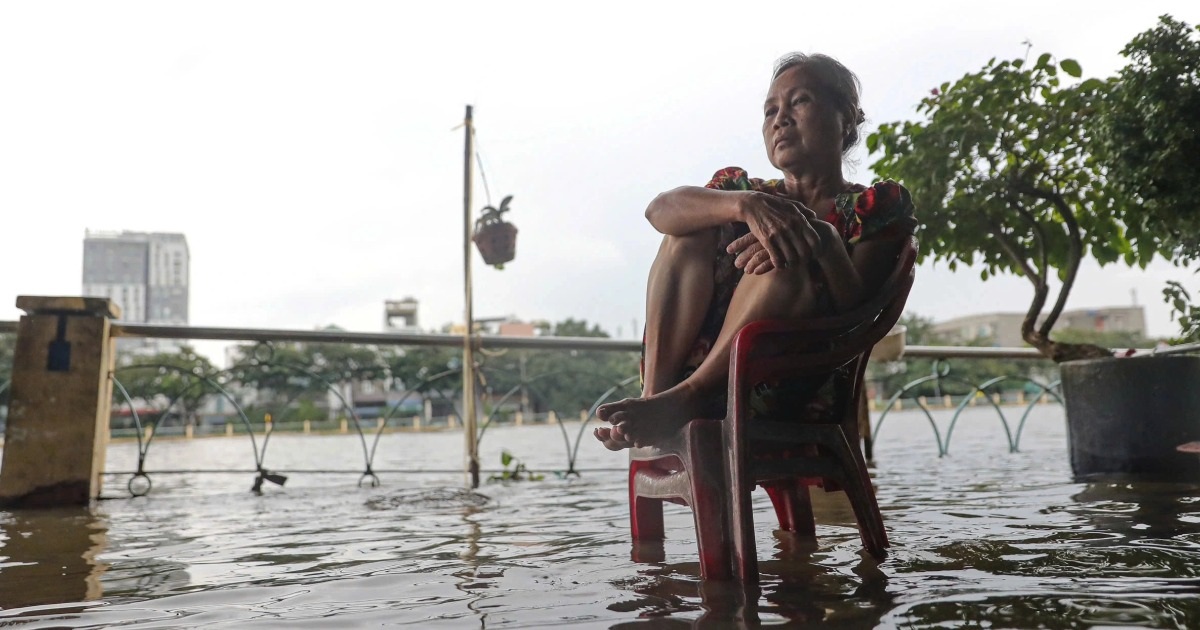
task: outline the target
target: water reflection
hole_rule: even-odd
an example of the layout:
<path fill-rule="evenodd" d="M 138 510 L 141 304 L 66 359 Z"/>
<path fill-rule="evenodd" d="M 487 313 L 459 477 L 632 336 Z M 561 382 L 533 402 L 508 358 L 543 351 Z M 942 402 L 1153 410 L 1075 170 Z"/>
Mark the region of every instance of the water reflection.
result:
<path fill-rule="evenodd" d="M 817 538 L 776 532 L 771 508 L 762 493 L 756 493 L 756 526 L 762 584 L 755 590 L 701 580 L 691 514 L 681 508 L 666 511 L 666 540 L 647 563 L 630 563 L 626 474 L 597 472 L 576 480 L 488 485 L 481 493 L 463 492 L 458 474 L 423 478 L 388 475 L 380 488 L 357 488 L 351 479 L 296 474 L 287 486 L 256 497 L 221 477 L 167 476 L 147 499 L 104 502 L 99 512 L 0 513 L 0 625 L 9 621 L 55 627 L 240 627 L 272 624 L 276 627 L 598 627 L 1075 628 L 1124 625 L 1161 628 L 1200 628 L 1200 488 L 1192 485 L 1072 483 L 1060 418 L 1051 440 L 1030 432 L 1016 455 L 995 447 L 992 434 L 976 443 L 960 442 L 953 457 L 912 456 L 928 435 L 904 430 L 878 445 L 876 479 L 893 549 L 882 565 L 864 557 L 853 514 L 841 493 L 812 492 Z M 430 468 L 462 446 L 453 434 L 396 435 L 395 457 Z M 535 465 L 551 467 L 557 454 L 545 449 L 558 427 L 521 427 L 488 434 Z M 279 453 L 281 471 L 357 446 L 351 436 L 312 436 Z M 218 440 L 166 443 L 179 467 L 209 468 Z"/>
<path fill-rule="evenodd" d="M 1080 505 L 1067 507 L 1067 510 L 1082 517 L 1098 530 L 1121 535 L 1132 540 L 1167 539 L 1200 533 L 1200 485 L 1136 482 L 1132 483 L 1088 483 L 1081 492 L 1070 497 Z"/>
<path fill-rule="evenodd" d="M 656 627 L 708 627 L 757 628 L 764 625 L 821 623 L 841 627 L 873 627 L 895 604 L 895 598 L 888 590 L 888 579 L 873 559 L 863 554 L 848 576 L 843 572 L 842 557 L 837 560 L 838 566 L 827 566 L 828 554 L 818 554 L 815 539 L 784 532 L 775 532 L 775 554 L 760 562 L 761 586 L 748 587 L 734 583 L 700 580 L 698 563 L 666 564 L 643 570 L 639 579 L 630 583 L 617 582 L 617 587 L 637 595 L 609 604 L 608 610 L 625 613 L 636 612 L 639 620 L 616 624 L 613 628 Z"/>
<path fill-rule="evenodd" d="M 838 627 L 872 628 L 895 604 L 895 596 L 888 591 L 888 577 L 875 560 L 859 550 L 856 520 L 844 493 L 812 492 L 812 505 L 818 528 L 818 538 L 774 529 L 773 513 L 764 502 L 756 507 L 761 583 L 760 587 L 745 587 L 732 582 L 702 581 L 694 551 L 685 562 L 665 563 L 664 543 L 639 543 L 632 546 L 634 562 L 652 565 L 640 571 L 640 579 L 632 582 L 616 582 L 617 588 L 638 595 L 609 604 L 609 611 L 638 614 L 639 620 L 616 624 L 612 628 L 659 627 L 708 627 L 751 628 L 779 624 L 827 624 Z M 772 553 L 766 557 L 765 548 L 769 539 Z"/>
<path fill-rule="evenodd" d="M 4 538 L 0 544 L 0 608 L 7 609 L 52 604 L 95 601 L 102 597 L 101 578 L 109 565 L 96 559 L 106 548 L 108 524 L 105 517 L 93 508 L 64 508 L 48 510 L 19 510 L 0 513 L 0 534 Z M 64 608 L 58 608 L 59 612 L 69 612 Z"/>

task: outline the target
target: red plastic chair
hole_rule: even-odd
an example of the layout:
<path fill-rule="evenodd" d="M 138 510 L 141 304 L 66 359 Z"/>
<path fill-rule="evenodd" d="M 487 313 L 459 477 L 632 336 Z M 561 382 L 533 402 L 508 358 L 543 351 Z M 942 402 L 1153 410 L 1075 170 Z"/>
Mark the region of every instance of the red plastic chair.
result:
<path fill-rule="evenodd" d="M 749 584 L 759 580 L 750 493 L 756 485 L 766 488 L 781 528 L 804 535 L 816 534 L 808 486 L 845 490 L 852 505 L 865 549 L 877 559 L 884 559 L 889 542 L 859 443 L 857 398 L 861 395 L 862 377 L 871 349 L 898 322 L 913 282 L 918 241 L 911 237 L 898 257 L 897 266 L 877 296 L 847 314 L 795 323 L 768 321 L 752 322 L 739 332 L 732 347 L 727 416 L 721 420 L 696 419 L 690 422 L 667 443 L 652 447 L 631 449 L 629 484 L 632 539 L 637 543 L 663 540 L 663 501 L 691 506 L 696 526 L 702 577 L 717 580 L 735 577 Z M 787 410 L 789 418 L 748 421 L 748 398 L 753 385 L 775 378 L 835 373 L 839 379 L 834 412 L 840 422 L 814 422 L 803 409 Z"/>

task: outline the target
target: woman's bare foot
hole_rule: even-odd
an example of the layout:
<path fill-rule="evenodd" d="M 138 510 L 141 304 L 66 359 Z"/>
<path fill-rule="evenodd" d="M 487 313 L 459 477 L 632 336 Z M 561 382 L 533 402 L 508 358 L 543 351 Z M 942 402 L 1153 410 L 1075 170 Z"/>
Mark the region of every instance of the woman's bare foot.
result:
<path fill-rule="evenodd" d="M 610 450 L 615 451 L 634 447 L 633 443 L 627 440 L 623 433 L 616 427 L 610 427 L 606 426 L 595 429 L 594 435 L 604 446 Z"/>
<path fill-rule="evenodd" d="M 600 420 L 608 422 L 613 426 L 598 428 L 594 434 L 609 450 L 618 450 L 635 446 L 650 446 L 661 442 L 672 435 L 693 418 L 718 417 L 722 411 L 713 405 L 713 397 L 697 390 L 686 381 L 662 393 L 644 398 L 631 398 L 603 405 L 597 409 L 597 416 Z"/>

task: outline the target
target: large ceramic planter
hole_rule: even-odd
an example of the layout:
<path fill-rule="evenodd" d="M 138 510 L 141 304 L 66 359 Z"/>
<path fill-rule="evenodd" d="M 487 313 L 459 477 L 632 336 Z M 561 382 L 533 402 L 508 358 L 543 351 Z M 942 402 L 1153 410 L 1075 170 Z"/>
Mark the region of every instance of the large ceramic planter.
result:
<path fill-rule="evenodd" d="M 1060 364 L 1067 421 L 1070 456 L 1073 471 L 1077 480 L 1093 480 L 1106 477 L 1123 477 L 1159 481 L 1200 481 L 1200 455 L 1177 452 L 1176 446 L 1200 439 L 1200 356 L 1145 357 L 1075 361 Z"/>

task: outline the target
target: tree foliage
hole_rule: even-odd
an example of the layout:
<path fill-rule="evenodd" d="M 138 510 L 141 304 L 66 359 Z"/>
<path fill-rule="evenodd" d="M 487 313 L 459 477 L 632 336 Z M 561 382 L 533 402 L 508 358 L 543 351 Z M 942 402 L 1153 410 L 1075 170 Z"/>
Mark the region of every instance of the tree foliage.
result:
<path fill-rule="evenodd" d="M 216 390 L 205 380 L 214 378 L 217 371 L 209 359 L 185 344 L 178 352 L 160 353 L 148 356 L 136 356 L 120 368 L 117 378 L 131 397 L 156 405 L 160 410 L 178 413 L 186 421 L 192 421 L 208 396 L 214 394 Z M 113 397 L 115 404 L 120 405 L 127 402 L 115 387 Z"/>
<path fill-rule="evenodd" d="M 1191 343 L 1200 342 L 1200 308 L 1192 301 L 1191 296 L 1178 281 L 1168 281 L 1167 285 L 1163 292 L 1166 299 L 1171 309 L 1171 315 L 1179 324 L 1181 332 L 1179 337 L 1173 341 L 1180 343 Z"/>
<path fill-rule="evenodd" d="M 1192 261 L 1200 258 L 1200 208 L 1194 191 L 1200 171 L 1200 30 L 1164 14 L 1156 26 L 1136 36 L 1121 52 L 1130 61 L 1120 72 L 1096 127 L 1096 149 L 1110 180 L 1136 201 L 1137 209 L 1125 218 L 1129 234 L 1136 236 L 1149 233 L 1160 238 L 1169 258 Z"/>
<path fill-rule="evenodd" d="M 13 357 L 15 349 L 16 335 L 7 333 L 0 333 L 0 386 L 2 386 L 10 381 L 12 373 Z M 0 394 L 0 403 L 7 401 L 7 387 L 4 392 Z"/>
<path fill-rule="evenodd" d="M 446 371 L 461 368 L 463 349 L 437 346 L 418 346 L 406 348 L 388 348 L 381 350 L 381 356 L 391 375 L 397 381 L 396 388 L 413 389 L 424 394 L 436 389 L 443 390 L 461 387 L 461 379 L 443 378 L 435 381 L 430 379 Z"/>
<path fill-rule="evenodd" d="M 916 108 L 924 120 L 886 123 L 866 139 L 870 152 L 881 156 L 871 166 L 879 175 L 901 181 L 911 189 L 923 223 L 920 233 L 924 257 L 947 261 L 952 270 L 959 264 L 981 264 L 983 278 L 1005 271 L 1026 277 L 1035 293 L 1022 327 L 1022 338 L 1054 361 L 1111 355 L 1098 346 L 1066 344 L 1052 340 L 1049 334 L 1065 305 L 1082 258 L 1090 253 L 1102 266 L 1119 260 L 1145 266 L 1155 254 L 1154 240 L 1129 239 L 1119 218 L 1127 213 L 1127 199 L 1112 188 L 1089 148 L 1088 121 L 1100 110 L 1113 82 L 1092 79 L 1065 84 L 1060 73 L 1079 78 L 1080 64 L 1068 59 L 1055 63 L 1048 53 L 1031 63 L 1021 59 L 988 62 L 983 69 L 933 90 Z M 1057 295 L 1040 327 L 1036 322 L 1047 304 L 1053 279 L 1059 282 Z"/>
<path fill-rule="evenodd" d="M 888 397 L 904 388 L 908 383 L 933 374 L 935 369 L 949 370 L 940 382 L 929 381 L 910 390 L 906 397 L 972 394 L 975 387 L 1000 376 L 1007 379 L 988 391 L 1025 389 L 1026 379 L 1044 382 L 1051 380 L 1045 376 L 1053 371 L 1047 361 L 991 359 L 966 359 L 935 363 L 933 359 L 907 357 L 895 362 L 868 362 L 867 378 L 876 383 L 879 389 L 877 396 Z M 906 313 L 898 323 L 906 327 L 906 344 L 927 346 L 956 345 L 934 332 L 932 319 L 913 313 Z M 992 344 L 990 339 L 982 338 L 966 342 L 970 346 L 986 346 Z"/>
<path fill-rule="evenodd" d="M 488 358 L 484 361 L 484 372 L 487 378 L 487 386 L 495 395 L 502 395 L 520 384 L 523 373 L 528 385 L 528 392 L 534 411 L 555 411 L 561 414 L 574 414 L 583 409 L 589 409 L 602 394 L 622 380 L 637 374 L 637 355 L 608 351 L 586 350 L 568 351 L 534 351 L 510 352 Z M 569 337 L 610 337 L 599 326 L 586 321 L 569 318 L 553 325 L 547 332 L 552 336 Z M 635 389 L 616 393 L 617 398 L 637 393 Z"/>
<path fill-rule="evenodd" d="M 231 379 L 246 386 L 271 393 L 277 403 L 321 401 L 333 386 L 356 382 L 382 380 L 389 376 L 390 370 L 385 355 L 377 348 L 368 344 L 323 343 L 249 344 L 238 346 L 235 352 L 235 365 L 229 369 Z M 333 326 L 325 330 L 339 330 Z"/>

